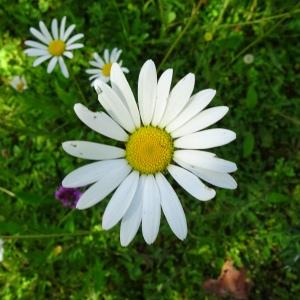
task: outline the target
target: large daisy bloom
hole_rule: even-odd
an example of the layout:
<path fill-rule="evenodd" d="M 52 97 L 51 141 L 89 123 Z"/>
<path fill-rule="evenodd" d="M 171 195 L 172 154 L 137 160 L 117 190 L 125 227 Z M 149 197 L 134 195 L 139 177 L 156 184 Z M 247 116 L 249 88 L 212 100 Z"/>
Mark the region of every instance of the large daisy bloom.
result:
<path fill-rule="evenodd" d="M 35 67 L 46 61 L 50 59 L 47 69 L 47 73 L 51 73 L 55 67 L 57 63 L 59 64 L 61 71 L 66 78 L 69 78 L 69 73 L 64 61 L 64 57 L 71 59 L 73 58 L 72 50 L 78 49 L 84 46 L 82 43 L 78 43 L 78 40 L 85 36 L 81 33 L 76 34 L 70 37 L 76 26 L 73 24 L 66 28 L 66 17 L 64 16 L 61 21 L 60 26 L 58 24 L 57 19 L 53 19 L 51 25 L 51 34 L 48 30 L 44 23 L 45 22 L 40 21 L 39 24 L 40 31 L 32 27 L 31 26 L 30 31 L 35 38 L 38 39 L 38 42 L 33 40 L 26 40 L 24 44 L 30 47 L 24 51 L 28 56 L 39 57 L 33 62 L 33 66 Z"/>
<path fill-rule="evenodd" d="M 195 81 L 195 75 L 190 73 L 184 77 L 170 90 L 173 70 L 168 68 L 157 80 L 156 67 L 152 60 L 147 60 L 141 69 L 138 81 L 138 103 L 136 103 L 133 93 L 119 65 L 114 63 L 111 69 L 111 86 L 99 80 L 95 84 L 98 100 L 107 112 L 93 112 L 81 104 L 75 104 L 74 109 L 79 119 L 94 131 L 122 143 L 123 147 L 112 146 L 88 141 L 68 141 L 63 143 L 63 149 L 72 156 L 97 161 L 76 169 L 64 178 L 62 185 L 69 188 L 76 188 L 90 185 L 79 199 L 76 208 L 85 209 L 95 205 L 116 189 L 105 210 L 102 221 L 102 226 L 106 231 L 121 221 L 120 236 L 121 245 L 125 246 L 129 244 L 137 233 L 140 223 L 145 241 L 149 244 L 154 242 L 158 234 L 162 210 L 171 229 L 179 239 L 184 240 L 187 234 L 187 222 L 182 206 L 175 191 L 166 178 L 167 171 L 184 190 L 200 201 L 208 201 L 217 193 L 203 182 L 223 188 L 234 189 L 238 186 L 230 173 L 236 171 L 236 163 L 218 158 L 215 154 L 204 150 L 228 144 L 235 139 L 236 135 L 233 131 L 217 128 L 205 129 L 222 118 L 228 112 L 228 107 L 222 106 L 205 109 L 215 95 L 215 90 L 207 89 L 192 95 Z"/>
<path fill-rule="evenodd" d="M 10 84 L 16 91 L 17 91 L 21 93 L 22 92 L 28 88 L 27 83 L 27 82 L 24 76 L 15 76 L 11 79 Z"/>
<path fill-rule="evenodd" d="M 96 53 L 93 53 L 93 58 L 95 59 L 89 62 L 89 64 L 94 68 L 88 69 L 87 68 L 86 73 L 90 74 L 89 80 L 91 81 L 93 85 L 96 80 L 99 79 L 107 83 L 110 79 L 111 71 L 112 64 L 116 62 L 117 63 L 121 66 L 122 66 L 122 60 L 119 60 L 122 50 L 117 48 L 114 48 L 110 53 L 108 49 L 105 49 L 103 54 L 103 58 L 98 55 L 100 54 Z M 120 67 L 124 73 L 128 73 L 130 71 L 126 68 L 124 67 Z"/>

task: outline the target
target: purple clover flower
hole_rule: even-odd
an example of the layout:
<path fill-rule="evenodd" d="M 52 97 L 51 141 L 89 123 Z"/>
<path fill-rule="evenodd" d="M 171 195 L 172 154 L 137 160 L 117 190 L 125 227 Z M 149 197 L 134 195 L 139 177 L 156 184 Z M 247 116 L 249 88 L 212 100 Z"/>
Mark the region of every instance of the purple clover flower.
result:
<path fill-rule="evenodd" d="M 82 192 L 77 188 L 66 188 L 62 186 L 61 186 L 56 190 L 55 194 L 55 198 L 61 202 L 64 207 L 76 208 L 76 205 L 78 201 L 82 194 Z"/>

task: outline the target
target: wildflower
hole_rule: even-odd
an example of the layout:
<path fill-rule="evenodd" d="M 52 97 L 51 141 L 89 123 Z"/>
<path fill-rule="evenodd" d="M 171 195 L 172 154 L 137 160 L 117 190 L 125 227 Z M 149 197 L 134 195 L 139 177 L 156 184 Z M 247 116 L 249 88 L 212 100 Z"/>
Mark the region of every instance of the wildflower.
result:
<path fill-rule="evenodd" d="M 28 56 L 39 56 L 33 63 L 34 68 L 35 67 L 47 60 L 50 59 L 47 69 L 47 73 L 51 73 L 55 67 L 57 63 L 59 64 L 61 71 L 66 78 L 69 78 L 69 73 L 64 61 L 64 56 L 72 60 L 73 56 L 72 50 L 78 49 L 83 47 L 83 44 L 76 42 L 84 36 L 82 33 L 76 34 L 74 36 L 70 37 L 71 34 L 75 28 L 74 24 L 69 26 L 67 29 L 65 28 L 66 22 L 66 17 L 63 17 L 59 27 L 56 19 L 53 19 L 51 25 L 51 34 L 45 25 L 41 20 L 39 23 L 40 31 L 32 27 L 31 26 L 30 31 L 40 42 L 35 41 L 31 40 L 26 40 L 24 44 L 30 47 L 24 51 Z"/>
<path fill-rule="evenodd" d="M 3 260 L 4 252 L 4 242 L 1 238 L 0 241 L 0 262 L 4 261 Z"/>
<path fill-rule="evenodd" d="M 94 60 L 93 60 L 89 62 L 91 66 L 96 67 L 94 68 L 85 70 L 87 71 L 85 72 L 92 75 L 89 78 L 93 85 L 96 79 L 100 79 L 105 82 L 108 82 L 110 79 L 111 68 L 113 63 L 116 62 L 121 66 L 122 64 L 122 60 L 118 60 L 122 52 L 123 51 L 117 48 L 114 48 L 110 54 L 108 49 L 104 49 L 104 59 L 100 57 L 98 53 L 94 53 L 93 56 Z M 124 73 L 128 73 L 130 71 L 126 68 L 124 67 L 120 67 Z"/>
<path fill-rule="evenodd" d="M 82 194 L 82 192 L 77 188 L 66 188 L 62 186 L 61 186 L 56 190 L 55 194 L 55 198 L 61 202 L 63 206 L 73 208 L 75 208 L 78 201 Z"/>
<path fill-rule="evenodd" d="M 206 42 L 210 42 L 213 38 L 213 34 L 210 32 L 206 32 L 204 35 L 204 39 Z"/>
<path fill-rule="evenodd" d="M 251 54 L 246 54 L 243 58 L 244 63 L 246 64 L 250 64 L 254 62 L 254 56 Z"/>
<path fill-rule="evenodd" d="M 83 194 L 76 205 L 77 209 L 86 209 L 99 202 L 116 189 L 105 210 L 102 221 L 102 226 L 106 231 L 121 221 L 120 240 L 123 246 L 128 245 L 137 233 L 140 223 L 145 241 L 149 244 L 154 242 L 158 234 L 162 210 L 174 234 L 181 240 L 185 239 L 187 234 L 187 225 L 184 212 L 177 195 L 165 176 L 167 170 L 179 185 L 198 200 L 205 201 L 212 199 L 216 194 L 215 190 L 204 184 L 201 179 L 213 185 L 234 190 L 237 185 L 230 173 L 236 171 L 236 164 L 219 158 L 213 153 L 202 150 L 224 145 L 235 139 L 237 135 L 231 130 L 214 128 L 203 130 L 221 119 L 228 112 L 228 107 L 220 106 L 203 110 L 214 97 L 215 91 L 211 89 L 200 91 L 192 96 L 195 80 L 194 74 L 189 73 L 170 90 L 173 70 L 168 68 L 157 81 L 156 66 L 152 60 L 147 60 L 141 69 L 138 82 L 138 106 L 130 87 L 119 65 L 114 63 L 111 69 L 111 87 L 99 79 L 95 84 L 99 101 L 107 112 L 93 112 L 81 104 L 75 104 L 74 109 L 80 120 L 93 130 L 108 137 L 124 143 L 124 148 L 85 141 L 68 141 L 63 143 L 63 148 L 67 153 L 76 157 L 97 161 L 78 168 L 65 177 L 62 183 L 64 187 L 73 188 L 91 185 Z"/>
<path fill-rule="evenodd" d="M 10 84 L 16 91 L 21 92 L 22 92 L 28 88 L 27 83 L 24 76 L 14 76 L 11 81 Z"/>

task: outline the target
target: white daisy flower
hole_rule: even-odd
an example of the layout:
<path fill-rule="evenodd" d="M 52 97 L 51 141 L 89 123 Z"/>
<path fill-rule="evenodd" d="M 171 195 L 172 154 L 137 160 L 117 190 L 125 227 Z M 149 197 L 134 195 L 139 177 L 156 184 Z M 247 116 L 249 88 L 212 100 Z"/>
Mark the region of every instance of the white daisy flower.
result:
<path fill-rule="evenodd" d="M 69 73 L 64 61 L 64 56 L 72 60 L 73 56 L 72 50 L 83 48 L 84 44 L 76 42 L 84 36 L 82 33 L 76 34 L 74 36 L 70 37 L 71 34 L 75 28 L 75 25 L 73 24 L 66 28 L 66 17 L 64 16 L 61 21 L 60 26 L 59 27 L 56 19 L 53 19 L 51 25 L 51 34 L 45 25 L 41 20 L 39 23 L 40 31 L 32 27 L 29 29 L 33 36 L 39 40 L 39 42 L 31 40 L 26 40 L 24 44 L 30 47 L 24 51 L 28 56 L 39 56 L 33 63 L 34 68 L 50 58 L 50 61 L 47 68 L 47 72 L 51 73 L 55 67 L 58 62 L 64 76 L 67 78 L 69 77 Z"/>
<path fill-rule="evenodd" d="M 184 77 L 170 90 L 173 70 L 168 68 L 157 81 L 156 67 L 152 60 L 147 60 L 141 69 L 138 81 L 138 106 L 131 89 L 118 63 L 113 63 L 111 70 L 111 87 L 99 79 L 95 84 L 99 101 L 107 112 L 93 112 L 81 104 L 75 104 L 74 109 L 80 120 L 93 130 L 103 135 L 124 143 L 124 148 L 85 141 L 68 141 L 63 143 L 63 149 L 72 156 L 97 161 L 78 168 L 65 177 L 62 183 L 63 187 L 74 188 L 91 185 L 83 194 L 76 205 L 77 209 L 86 209 L 98 203 L 116 189 L 105 210 L 102 221 L 102 226 L 106 231 L 121 221 L 120 237 L 121 245 L 125 246 L 129 244 L 137 233 L 140 223 L 145 241 L 149 244 L 154 242 L 158 234 L 162 210 L 171 229 L 180 240 L 186 239 L 187 225 L 184 211 L 176 193 L 166 178 L 167 171 L 181 187 L 198 200 L 205 201 L 212 199 L 216 194 L 215 190 L 207 186 L 203 181 L 222 188 L 234 189 L 238 186 L 230 173 L 237 170 L 236 164 L 219 158 L 213 153 L 203 150 L 228 144 L 237 137 L 233 131 L 217 128 L 205 129 L 222 118 L 228 111 L 228 107 L 222 106 L 205 109 L 215 95 L 215 91 L 209 88 L 192 95 L 195 81 L 195 75 L 190 73 Z"/>
<path fill-rule="evenodd" d="M 122 50 L 114 47 L 110 54 L 108 49 L 104 49 L 104 56 L 103 54 L 104 59 L 100 57 L 98 53 L 94 53 L 93 56 L 94 60 L 90 61 L 89 64 L 95 68 L 87 69 L 86 72 L 87 73 L 92 75 L 89 78 L 90 81 L 92 81 L 92 87 L 95 81 L 95 80 L 100 79 L 105 82 L 109 82 L 110 78 L 112 64 L 116 62 L 117 63 L 121 66 L 122 66 L 122 60 L 118 60 L 122 52 Z M 130 71 L 126 68 L 124 67 L 120 67 L 124 73 L 128 73 Z"/>
<path fill-rule="evenodd" d="M 1 238 L 0 241 L 0 262 L 4 261 L 3 260 L 4 252 L 4 242 Z"/>
<path fill-rule="evenodd" d="M 14 76 L 10 82 L 10 84 L 13 88 L 19 92 L 22 92 L 28 88 L 26 80 L 24 76 Z"/>

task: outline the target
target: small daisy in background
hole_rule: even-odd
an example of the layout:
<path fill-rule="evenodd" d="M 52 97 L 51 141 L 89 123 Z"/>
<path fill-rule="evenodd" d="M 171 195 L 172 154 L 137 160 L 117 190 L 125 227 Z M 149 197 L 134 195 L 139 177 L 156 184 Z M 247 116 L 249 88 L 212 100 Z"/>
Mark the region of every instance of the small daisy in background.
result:
<path fill-rule="evenodd" d="M 236 138 L 236 134 L 231 130 L 220 128 L 207 129 L 225 116 L 229 109 L 225 106 L 219 106 L 206 109 L 216 93 L 214 89 L 206 89 L 192 95 L 195 83 L 195 75 L 190 73 L 177 82 L 171 90 L 173 70 L 168 68 L 158 79 L 155 65 L 152 60 L 147 60 L 141 69 L 138 81 L 138 98 L 137 102 L 122 69 L 117 63 L 113 63 L 110 76 L 111 86 L 98 79 L 94 85 L 98 95 L 98 100 L 107 112 L 93 112 L 81 104 L 75 104 L 74 109 L 79 119 L 93 130 L 103 135 L 123 143 L 123 147 L 119 147 L 86 141 L 68 141 L 63 143 L 63 149 L 71 156 L 94 161 L 73 171 L 63 179 L 62 186 L 66 188 L 77 188 L 89 186 L 82 195 L 76 205 L 76 209 L 86 209 L 98 203 L 116 189 L 104 212 L 102 223 L 103 229 L 107 230 L 121 222 L 120 237 L 121 245 L 126 246 L 132 241 L 140 226 L 146 243 L 152 244 L 158 235 L 162 211 L 175 235 L 182 240 L 186 238 L 187 232 L 186 217 L 179 199 L 174 189 L 166 178 L 167 171 L 184 190 L 200 201 L 206 201 L 215 197 L 216 191 L 203 182 L 222 188 L 235 189 L 238 185 L 230 174 L 238 169 L 235 163 L 219 158 L 213 153 L 205 150 L 228 144 Z"/>
<path fill-rule="evenodd" d="M 26 80 L 24 76 L 15 76 L 11 79 L 10 84 L 16 91 L 21 92 L 22 92 L 28 88 Z"/>
<path fill-rule="evenodd" d="M 4 244 L 4 242 L 1 238 L 0 240 L 0 262 L 4 261 L 3 260 L 4 252 L 4 246 L 3 248 Z"/>
<path fill-rule="evenodd" d="M 91 80 L 93 85 L 96 79 L 100 79 L 104 82 L 108 82 L 110 80 L 111 68 L 113 63 L 116 62 L 121 66 L 122 64 L 122 60 L 119 60 L 122 50 L 117 48 L 114 48 L 110 54 L 108 49 L 104 49 L 104 56 L 103 54 L 104 59 L 100 57 L 98 53 L 94 53 L 93 56 L 94 60 L 90 61 L 89 64 L 96 68 L 87 69 L 86 72 L 87 73 L 92 75 L 89 78 L 90 82 Z M 128 73 L 130 71 L 126 68 L 122 66 L 121 68 L 124 73 Z"/>
<path fill-rule="evenodd" d="M 37 56 L 38 58 L 33 62 L 33 66 L 35 67 L 46 61 L 50 59 L 47 69 L 47 73 L 51 73 L 55 67 L 58 62 L 62 73 L 67 79 L 69 77 L 69 73 L 64 61 L 64 56 L 72 60 L 73 56 L 72 50 L 78 49 L 85 46 L 81 43 L 76 42 L 84 36 L 82 33 L 75 34 L 74 36 L 70 37 L 71 34 L 75 28 L 75 25 L 73 24 L 66 28 L 66 17 L 64 16 L 61 21 L 60 26 L 59 27 L 56 19 L 53 19 L 51 25 L 51 34 L 48 30 L 44 23 L 45 22 L 40 21 L 39 24 L 40 31 L 32 27 L 29 29 L 33 36 L 39 40 L 39 42 L 31 40 L 26 40 L 24 44 L 30 47 L 24 51 L 28 56 Z"/>
<path fill-rule="evenodd" d="M 243 58 L 244 63 L 247 64 L 252 64 L 254 61 L 254 55 L 250 54 L 246 54 Z"/>
<path fill-rule="evenodd" d="M 55 198 L 60 201 L 63 206 L 66 207 L 75 208 L 78 201 L 82 194 L 82 192 L 77 188 L 66 188 L 62 186 L 61 186 L 56 190 L 55 194 Z"/>

